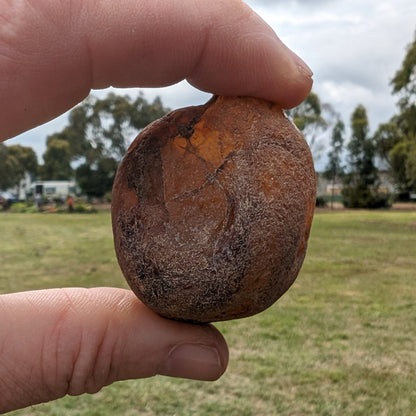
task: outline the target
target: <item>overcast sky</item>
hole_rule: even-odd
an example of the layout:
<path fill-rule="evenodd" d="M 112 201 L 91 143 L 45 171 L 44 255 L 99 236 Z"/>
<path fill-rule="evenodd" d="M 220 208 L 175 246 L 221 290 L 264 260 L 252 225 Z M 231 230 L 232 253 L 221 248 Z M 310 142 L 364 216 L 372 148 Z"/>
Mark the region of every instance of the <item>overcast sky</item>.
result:
<path fill-rule="evenodd" d="M 314 72 L 314 90 L 319 96 L 322 102 L 329 103 L 340 113 L 345 123 L 349 123 L 351 113 L 358 104 L 363 104 L 367 108 L 371 131 L 375 130 L 379 123 L 385 122 L 395 113 L 397 97 L 392 97 L 389 82 L 400 65 L 405 54 L 406 46 L 413 41 L 416 28 L 416 0 L 245 0 L 271 26 L 285 43 L 305 60 Z M 152 100 L 156 95 L 160 95 L 164 104 L 172 109 L 184 106 L 203 103 L 209 96 L 183 82 L 174 86 L 161 89 L 143 90 L 146 98 Z M 44 152 L 46 136 L 62 129 L 67 119 L 66 115 L 10 140 L 8 144 L 20 144 L 32 146 L 40 156 Z"/>

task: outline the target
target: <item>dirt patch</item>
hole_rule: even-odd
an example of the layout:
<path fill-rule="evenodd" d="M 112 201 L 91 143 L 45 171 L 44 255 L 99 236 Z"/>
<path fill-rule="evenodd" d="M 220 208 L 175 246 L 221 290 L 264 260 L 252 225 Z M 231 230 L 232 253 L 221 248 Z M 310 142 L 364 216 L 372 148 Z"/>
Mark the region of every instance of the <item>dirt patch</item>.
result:
<path fill-rule="evenodd" d="M 402 203 L 394 203 L 392 207 L 392 209 L 397 210 L 416 211 L 416 203 L 410 202 L 404 203 L 404 202 Z"/>
<path fill-rule="evenodd" d="M 93 204 L 93 206 L 96 210 L 101 211 L 109 211 L 111 208 L 111 203 L 95 203 L 97 204 Z"/>

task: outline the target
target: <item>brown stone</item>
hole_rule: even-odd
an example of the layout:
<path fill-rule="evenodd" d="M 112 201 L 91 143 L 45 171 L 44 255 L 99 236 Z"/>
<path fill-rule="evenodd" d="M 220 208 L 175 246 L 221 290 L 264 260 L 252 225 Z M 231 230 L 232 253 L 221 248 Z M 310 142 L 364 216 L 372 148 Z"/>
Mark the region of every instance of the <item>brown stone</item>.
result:
<path fill-rule="evenodd" d="M 314 167 L 309 147 L 300 133 L 277 106 L 269 102 L 253 98 L 215 97 L 204 105 L 177 110 L 150 125 L 140 133 L 130 147 L 118 170 L 113 189 L 112 216 L 116 252 L 120 266 L 132 290 L 151 309 L 165 317 L 194 322 L 207 322 L 246 317 L 262 311 L 274 303 L 290 286 L 297 276 L 304 258 L 315 204 L 316 190 Z"/>

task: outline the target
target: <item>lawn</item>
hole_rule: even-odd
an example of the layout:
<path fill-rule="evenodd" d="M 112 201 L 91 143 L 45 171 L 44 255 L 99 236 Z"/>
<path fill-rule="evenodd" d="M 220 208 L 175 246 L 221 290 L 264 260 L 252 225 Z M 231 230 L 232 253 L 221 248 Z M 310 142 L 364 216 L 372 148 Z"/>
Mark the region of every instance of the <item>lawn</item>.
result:
<path fill-rule="evenodd" d="M 105 416 L 109 415 L 242 416 L 276 416 L 332 415 L 355 416 L 389 415 L 414 416 L 416 407 L 416 232 L 416 212 L 394 212 L 341 211 L 316 213 L 307 258 L 298 280 L 285 296 L 267 311 L 254 317 L 217 324 L 230 345 L 230 365 L 224 376 L 217 382 L 208 383 L 158 377 L 152 379 L 121 382 L 105 388 L 99 394 L 64 398 L 56 402 L 36 406 L 11 413 L 16 416 L 29 415 L 62 415 Z M 0 235 L 2 239 L 0 250 L 0 292 L 4 292 L 60 286 L 81 286 L 109 285 L 126 287 L 116 262 L 113 250 L 109 213 L 87 215 L 47 214 L 0 214 Z"/>

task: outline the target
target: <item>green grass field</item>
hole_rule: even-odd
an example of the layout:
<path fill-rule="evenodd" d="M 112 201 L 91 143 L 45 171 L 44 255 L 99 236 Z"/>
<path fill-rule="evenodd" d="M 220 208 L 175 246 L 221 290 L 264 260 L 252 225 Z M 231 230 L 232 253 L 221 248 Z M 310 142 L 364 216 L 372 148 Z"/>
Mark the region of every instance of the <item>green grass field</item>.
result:
<path fill-rule="evenodd" d="M 97 394 L 63 398 L 59 401 L 17 411 L 12 415 L 80 415 L 87 416 L 132 415 L 259 416 L 277 415 L 292 416 L 316 415 L 371 416 L 387 415 L 415 416 L 416 405 L 416 212 L 391 212 L 341 211 L 316 213 L 307 258 L 298 280 L 285 296 L 266 312 L 250 318 L 217 324 L 230 345 L 230 365 L 224 376 L 217 382 L 208 383 L 158 377 L 152 379 L 121 382 L 105 388 Z M 96 215 L 0 214 L 0 293 L 49 287 L 110 285 L 126 287 L 114 257 L 109 213 L 101 213 Z"/>

